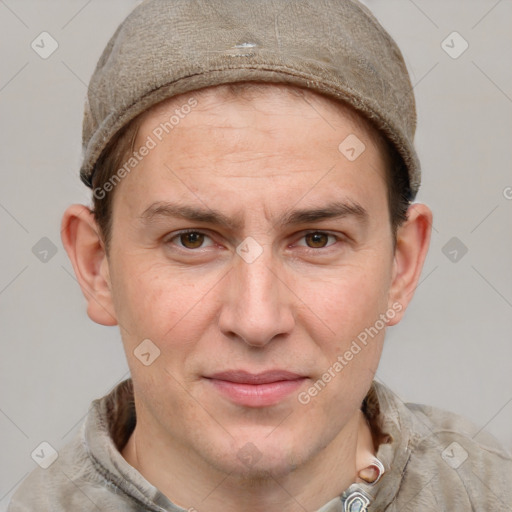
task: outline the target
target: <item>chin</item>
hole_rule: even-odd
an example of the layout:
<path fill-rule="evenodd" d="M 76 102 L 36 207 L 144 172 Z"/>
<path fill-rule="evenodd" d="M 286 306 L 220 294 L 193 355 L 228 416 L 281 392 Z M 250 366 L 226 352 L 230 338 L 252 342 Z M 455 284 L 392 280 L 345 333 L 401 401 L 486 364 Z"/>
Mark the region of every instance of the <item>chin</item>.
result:
<path fill-rule="evenodd" d="M 236 442 L 236 446 L 224 447 L 218 445 L 214 451 L 203 452 L 203 457 L 205 461 L 223 473 L 228 474 L 233 478 L 239 481 L 240 485 L 257 481 L 263 482 L 267 480 L 271 481 L 285 477 L 294 471 L 301 465 L 309 460 L 315 453 L 314 447 L 308 447 L 304 445 L 304 440 L 294 440 L 292 436 L 284 438 L 277 438 L 271 441 L 263 436 L 244 436 Z"/>
<path fill-rule="evenodd" d="M 287 458 L 282 458 L 274 456 L 271 458 L 263 455 L 261 459 L 253 465 L 248 465 L 239 461 L 233 461 L 232 467 L 229 470 L 233 479 L 237 480 L 238 485 L 252 485 L 256 482 L 263 483 L 267 481 L 273 483 L 288 476 L 295 471 L 300 464 L 297 460 L 291 460 Z"/>

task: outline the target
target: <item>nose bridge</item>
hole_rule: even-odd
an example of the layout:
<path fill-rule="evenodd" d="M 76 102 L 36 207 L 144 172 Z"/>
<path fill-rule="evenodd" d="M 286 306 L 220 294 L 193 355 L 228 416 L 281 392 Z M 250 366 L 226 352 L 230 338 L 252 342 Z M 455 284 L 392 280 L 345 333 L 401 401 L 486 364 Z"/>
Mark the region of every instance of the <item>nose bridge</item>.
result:
<path fill-rule="evenodd" d="M 272 270 L 272 263 L 271 258 L 265 257 L 260 257 L 259 261 L 255 261 L 250 263 L 240 261 L 237 266 L 237 276 L 240 280 L 242 286 L 240 290 L 241 294 L 240 299 L 244 299 L 238 303 L 243 309 L 267 305 L 270 306 L 273 302 L 277 306 L 279 302 L 280 290 L 279 290 L 281 282 L 276 280 L 275 274 Z"/>
<path fill-rule="evenodd" d="M 230 291 L 228 299 L 223 305 L 223 310 L 221 314 L 221 328 L 226 334 L 235 335 L 250 345 L 263 346 L 280 334 L 287 334 L 293 329 L 294 320 L 290 295 L 283 281 L 277 278 L 278 270 L 270 248 L 265 248 L 258 257 L 253 260 L 248 260 L 238 256 L 231 274 Z"/>

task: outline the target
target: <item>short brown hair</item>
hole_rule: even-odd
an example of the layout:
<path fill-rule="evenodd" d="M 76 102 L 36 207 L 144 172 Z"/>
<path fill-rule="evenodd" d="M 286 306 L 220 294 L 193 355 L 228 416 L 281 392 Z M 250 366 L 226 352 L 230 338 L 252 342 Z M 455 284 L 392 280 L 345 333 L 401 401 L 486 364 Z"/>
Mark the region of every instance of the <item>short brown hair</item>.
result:
<path fill-rule="evenodd" d="M 359 115 L 351 106 L 338 102 L 343 111 L 370 133 L 374 141 L 381 150 L 385 163 L 388 206 L 392 236 L 395 243 L 398 227 L 406 220 L 411 194 L 407 169 L 396 149 L 369 121 Z M 146 111 L 124 126 L 110 141 L 96 162 L 93 172 L 92 187 L 93 191 L 102 190 L 107 182 L 111 182 L 115 174 L 134 151 L 135 142 L 141 123 Z M 93 211 L 107 255 L 109 254 L 112 235 L 113 202 L 115 187 L 107 193 L 99 194 L 93 193 Z M 291 93 L 302 95 L 306 93 L 317 95 L 319 94 L 296 86 L 248 81 L 244 82 L 224 84 L 206 88 L 211 89 L 222 90 L 228 94 L 238 98 L 246 98 L 264 91 L 270 86 L 278 87 Z M 193 93 L 200 95 L 205 89 Z"/>

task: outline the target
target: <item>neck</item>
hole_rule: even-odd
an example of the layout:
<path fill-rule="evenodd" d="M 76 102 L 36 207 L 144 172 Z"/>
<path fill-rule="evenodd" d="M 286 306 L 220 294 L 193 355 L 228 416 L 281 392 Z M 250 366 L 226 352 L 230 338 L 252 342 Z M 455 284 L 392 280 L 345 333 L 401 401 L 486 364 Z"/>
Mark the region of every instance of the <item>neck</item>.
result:
<path fill-rule="evenodd" d="M 154 427 L 138 417 L 135 429 L 122 452 L 124 458 L 175 504 L 187 510 L 202 512 L 235 512 L 242 510 L 249 512 L 303 512 L 307 510 L 316 510 L 340 494 L 351 484 L 358 480 L 358 474 L 374 454 L 371 432 L 362 412 L 357 410 L 338 436 L 313 458 L 283 475 L 253 475 L 241 477 L 234 474 L 226 474 L 212 467 L 202 458 L 191 450 L 175 444 Z"/>

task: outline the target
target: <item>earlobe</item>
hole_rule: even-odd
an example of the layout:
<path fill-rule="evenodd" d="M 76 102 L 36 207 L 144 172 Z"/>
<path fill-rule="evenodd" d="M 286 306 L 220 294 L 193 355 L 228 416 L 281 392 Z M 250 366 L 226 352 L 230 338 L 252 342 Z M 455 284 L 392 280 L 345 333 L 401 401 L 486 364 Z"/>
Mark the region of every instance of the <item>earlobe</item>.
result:
<path fill-rule="evenodd" d="M 118 325 L 114 310 L 108 266 L 108 262 L 95 219 L 93 213 L 85 205 L 75 204 L 67 208 L 63 216 L 61 226 L 61 238 L 65 249 L 71 261 L 76 276 L 82 291 L 88 303 L 87 312 L 89 317 L 98 324 L 109 326 Z"/>
<path fill-rule="evenodd" d="M 396 303 L 401 305 L 400 311 L 388 325 L 395 325 L 400 321 L 415 292 L 429 247 L 430 241 L 432 221 L 432 212 L 426 205 L 415 203 L 409 207 L 407 220 L 398 228 L 396 246 L 393 266 L 393 276 L 389 299 L 389 307 Z"/>

